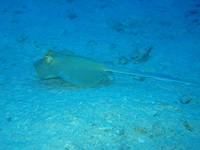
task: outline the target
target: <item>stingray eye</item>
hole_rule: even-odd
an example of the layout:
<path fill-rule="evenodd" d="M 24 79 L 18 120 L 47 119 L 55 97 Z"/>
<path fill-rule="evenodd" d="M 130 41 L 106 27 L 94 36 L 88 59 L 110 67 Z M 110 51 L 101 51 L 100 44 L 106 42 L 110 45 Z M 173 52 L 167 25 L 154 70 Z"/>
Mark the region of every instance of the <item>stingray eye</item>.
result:
<path fill-rule="evenodd" d="M 54 60 L 54 52 L 51 50 L 49 50 L 46 55 L 45 54 L 44 60 L 46 63 L 47 64 L 52 64 Z"/>
<path fill-rule="evenodd" d="M 46 55 L 45 57 L 45 61 L 47 64 L 51 64 L 53 61 L 53 57 L 50 55 Z"/>

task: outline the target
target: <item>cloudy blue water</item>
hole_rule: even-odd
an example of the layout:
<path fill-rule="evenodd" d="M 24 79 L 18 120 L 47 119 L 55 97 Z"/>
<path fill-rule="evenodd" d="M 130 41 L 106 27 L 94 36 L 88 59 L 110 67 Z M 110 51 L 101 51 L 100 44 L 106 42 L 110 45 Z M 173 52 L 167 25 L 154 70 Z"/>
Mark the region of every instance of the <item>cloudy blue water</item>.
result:
<path fill-rule="evenodd" d="M 0 132 L 0 150 L 200 150 L 200 145 L 200 38 L 200 0 L 194 0 L 6 0 L 0 0 Z M 111 66 L 120 71 L 124 70 L 131 72 L 138 70 L 162 77 L 167 77 L 189 81 L 197 84 L 184 84 L 180 82 L 153 79 L 151 78 L 114 73 L 110 77 L 112 81 L 108 84 L 101 86 L 86 88 L 74 88 L 64 85 L 63 81 L 48 80 L 42 81 L 37 75 L 34 64 L 43 57 L 50 50 L 68 53 L 92 59 L 107 66 Z M 82 70 L 79 74 L 85 74 Z"/>

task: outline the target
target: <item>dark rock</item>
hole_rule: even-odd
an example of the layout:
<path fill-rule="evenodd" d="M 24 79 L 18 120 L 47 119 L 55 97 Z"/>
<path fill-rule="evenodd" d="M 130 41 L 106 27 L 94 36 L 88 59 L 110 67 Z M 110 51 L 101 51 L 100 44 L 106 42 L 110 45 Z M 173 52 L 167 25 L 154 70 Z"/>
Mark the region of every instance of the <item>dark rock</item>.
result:
<path fill-rule="evenodd" d="M 129 63 L 129 59 L 127 57 L 121 56 L 120 58 L 119 56 L 118 63 L 118 64 L 123 65 L 125 65 Z"/>
<path fill-rule="evenodd" d="M 138 51 L 134 54 L 135 55 L 130 58 L 132 59 L 134 63 L 138 63 L 147 62 L 149 59 L 151 55 L 153 48 L 153 46 L 150 46 L 143 51 L 145 52 L 140 52 Z"/>
<path fill-rule="evenodd" d="M 183 127 L 187 130 L 191 132 L 193 132 L 193 128 L 191 124 L 187 121 L 184 121 L 183 123 Z"/>
<path fill-rule="evenodd" d="M 126 26 L 122 23 L 118 22 L 114 24 L 113 23 L 112 29 L 117 32 L 121 33 L 125 32 L 126 28 Z"/>
<path fill-rule="evenodd" d="M 192 20 L 192 23 L 197 24 L 200 22 L 198 18 L 196 18 Z"/>
<path fill-rule="evenodd" d="M 199 8 L 200 7 L 200 3 L 196 3 L 198 4 L 195 4 L 195 7 Z"/>
<path fill-rule="evenodd" d="M 179 102 L 182 104 L 188 104 L 192 102 L 192 98 L 187 96 L 183 96 L 183 97 L 179 99 Z"/>
<path fill-rule="evenodd" d="M 7 122 L 11 122 L 13 120 L 12 117 L 8 117 L 6 118 Z"/>
<path fill-rule="evenodd" d="M 188 12 L 190 15 L 194 15 L 198 14 L 198 10 L 194 9 L 193 9 Z"/>
<path fill-rule="evenodd" d="M 72 12 L 68 14 L 67 17 L 69 20 L 74 20 L 78 18 L 78 15 L 75 13 Z"/>
<path fill-rule="evenodd" d="M 25 43 L 28 39 L 28 36 L 24 35 L 22 35 L 16 39 L 17 42 L 23 44 L 21 43 Z"/>
<path fill-rule="evenodd" d="M 13 13 L 17 15 L 18 15 L 25 13 L 21 10 L 15 10 Z"/>
<path fill-rule="evenodd" d="M 5 8 L 1 11 L 4 13 L 7 13 L 8 11 L 9 10 Z"/>

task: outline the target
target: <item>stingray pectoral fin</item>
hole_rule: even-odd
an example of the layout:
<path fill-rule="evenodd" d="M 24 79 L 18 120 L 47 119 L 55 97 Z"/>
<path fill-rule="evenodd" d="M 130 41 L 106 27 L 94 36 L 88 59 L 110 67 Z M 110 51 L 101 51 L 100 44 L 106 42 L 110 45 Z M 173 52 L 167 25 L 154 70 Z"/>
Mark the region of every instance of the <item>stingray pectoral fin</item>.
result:
<path fill-rule="evenodd" d="M 174 82 L 188 85 L 193 85 L 200 86 L 200 83 L 191 81 L 189 81 L 181 79 L 167 75 L 156 73 L 152 73 L 137 71 L 133 71 L 129 72 L 127 71 L 123 71 L 112 69 L 106 68 L 105 71 L 116 73 L 128 75 L 132 76 L 136 76 L 150 78 L 158 80 L 166 81 L 170 82 Z"/>
<path fill-rule="evenodd" d="M 89 70 L 85 70 L 81 72 L 63 72 L 61 72 L 59 73 L 59 77 L 66 82 L 67 82 L 77 87 L 95 87 L 108 84 L 109 83 L 110 83 L 109 73 L 102 71 Z"/>
<path fill-rule="evenodd" d="M 82 87 L 91 86 L 92 83 L 91 82 L 87 82 L 87 80 L 85 80 L 79 79 L 81 78 L 76 76 L 78 75 L 73 76 L 72 74 L 66 73 L 61 71 L 59 74 L 59 78 L 63 80 L 65 82 L 70 84 L 71 86 L 76 87 Z M 79 75 L 81 76 L 81 74 Z"/>
<path fill-rule="evenodd" d="M 70 82 L 71 84 L 72 80 L 73 79 L 69 78 L 71 77 L 62 72 L 59 72 L 58 74 L 59 78 L 66 82 Z"/>

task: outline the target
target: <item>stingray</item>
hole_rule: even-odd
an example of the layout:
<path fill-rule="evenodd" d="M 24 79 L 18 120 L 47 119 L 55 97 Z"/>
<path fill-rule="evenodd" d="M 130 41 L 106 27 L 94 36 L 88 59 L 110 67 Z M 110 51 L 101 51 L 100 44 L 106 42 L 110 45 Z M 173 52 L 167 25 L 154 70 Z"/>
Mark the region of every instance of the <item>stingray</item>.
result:
<path fill-rule="evenodd" d="M 72 53 L 63 52 L 49 51 L 48 51 L 45 56 L 34 64 L 38 77 L 42 80 L 56 79 L 60 79 L 65 82 L 69 85 L 75 87 L 95 87 L 106 83 L 110 81 L 111 80 L 110 75 L 111 77 L 114 73 L 132 76 L 136 76 L 156 79 L 159 80 L 170 81 L 185 84 L 197 84 L 192 82 L 187 81 L 177 78 L 166 75 L 155 73 L 150 73 L 139 71 L 124 71 L 110 67 L 108 67 L 102 63 L 97 62 L 91 59 L 76 55 Z"/>

